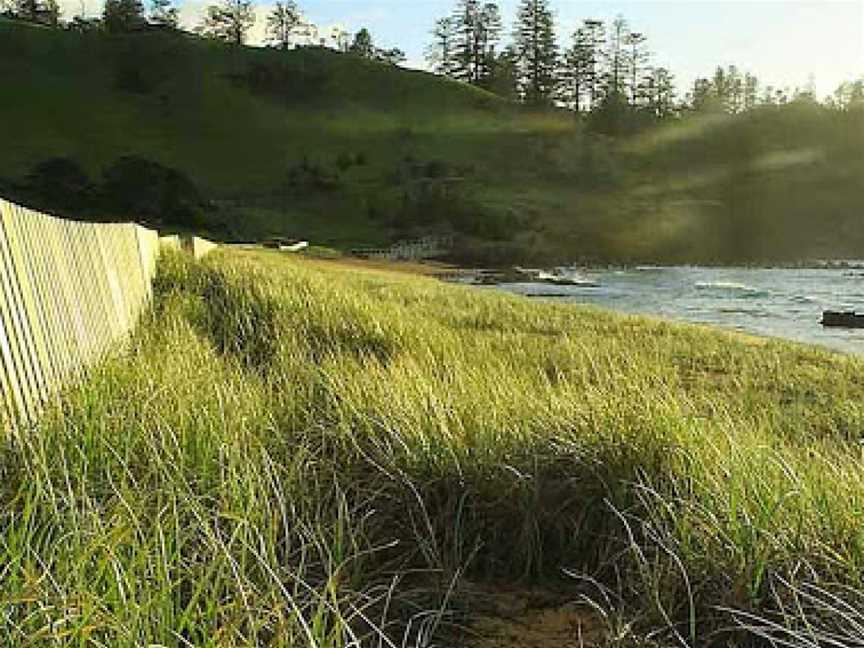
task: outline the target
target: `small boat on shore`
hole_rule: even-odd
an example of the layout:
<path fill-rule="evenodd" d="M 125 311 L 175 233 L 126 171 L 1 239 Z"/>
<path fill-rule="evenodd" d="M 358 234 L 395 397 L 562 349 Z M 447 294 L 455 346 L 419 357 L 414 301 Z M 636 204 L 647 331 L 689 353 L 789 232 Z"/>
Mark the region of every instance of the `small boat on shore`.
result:
<path fill-rule="evenodd" d="M 821 324 L 826 327 L 851 328 L 864 328 L 864 314 L 858 314 L 854 311 L 848 312 L 824 311 Z"/>

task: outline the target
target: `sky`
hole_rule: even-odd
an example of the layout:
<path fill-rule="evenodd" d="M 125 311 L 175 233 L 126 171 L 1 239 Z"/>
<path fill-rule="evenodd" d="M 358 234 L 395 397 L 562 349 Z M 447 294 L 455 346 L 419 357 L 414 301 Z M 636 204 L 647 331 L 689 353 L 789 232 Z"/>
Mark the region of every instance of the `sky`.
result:
<path fill-rule="evenodd" d="M 697 76 L 709 76 L 717 65 L 733 65 L 755 74 L 765 84 L 791 88 L 806 86 L 811 78 L 820 97 L 831 93 L 843 81 L 864 76 L 864 0 L 629 0 L 551 0 L 561 43 L 568 43 L 570 35 L 585 17 L 609 20 L 621 13 L 636 31 L 646 34 L 656 64 L 672 69 L 682 95 Z M 450 14 L 456 0 L 297 0 L 306 17 L 322 28 L 340 24 L 352 32 L 367 26 L 379 47 L 398 47 L 407 53 L 409 67 L 425 69 L 424 50 L 430 40 L 429 32 L 437 18 Z M 190 27 L 197 23 L 207 3 L 201 0 L 178 0 L 184 25 Z M 91 16 L 101 10 L 100 0 L 60 0 L 67 14 L 81 12 L 82 2 Z M 260 2 L 258 21 L 251 40 L 260 42 L 263 37 L 264 16 L 272 2 Z M 511 25 L 519 0 L 500 0 L 506 26 Z"/>

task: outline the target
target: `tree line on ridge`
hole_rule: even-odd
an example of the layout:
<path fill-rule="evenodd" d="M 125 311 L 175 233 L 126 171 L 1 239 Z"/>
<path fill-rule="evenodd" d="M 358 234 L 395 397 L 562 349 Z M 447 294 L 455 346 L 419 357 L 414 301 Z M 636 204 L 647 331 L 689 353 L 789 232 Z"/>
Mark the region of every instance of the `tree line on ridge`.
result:
<path fill-rule="evenodd" d="M 106 0 L 101 16 L 92 18 L 80 13 L 67 22 L 62 21 L 61 10 L 57 0 L 0 0 L 0 16 L 50 27 L 80 32 L 102 31 L 113 34 L 131 33 L 149 30 L 180 31 L 180 14 L 173 0 L 151 0 L 147 9 L 141 0 Z M 283 50 L 302 44 L 321 45 L 329 42 L 337 50 L 364 58 L 394 65 L 405 62 L 405 54 L 399 48 L 380 48 L 374 44 L 372 35 L 367 28 L 360 28 L 353 37 L 344 29 L 334 26 L 323 38 L 314 24 L 307 20 L 294 0 L 281 0 L 275 3 L 266 17 L 266 45 Z M 206 7 L 200 23 L 192 30 L 200 36 L 237 45 L 245 45 L 256 21 L 255 4 L 250 0 L 222 0 Z"/>
<path fill-rule="evenodd" d="M 562 45 L 557 37 L 554 11 L 550 0 L 521 0 L 507 41 L 500 6 L 496 0 L 457 0 L 451 14 L 436 20 L 425 55 L 433 72 L 489 91 L 508 99 L 530 105 L 564 107 L 592 119 L 599 130 L 618 131 L 622 122 L 651 123 L 677 117 L 686 112 L 744 112 L 760 106 L 818 101 L 812 81 L 803 88 L 788 89 L 762 83 L 755 75 L 734 66 L 718 67 L 711 76 L 697 78 L 683 96 L 678 97 L 673 70 L 654 63 L 646 34 L 636 29 L 621 14 L 609 22 L 586 17 Z M 80 31 L 102 30 L 111 33 L 127 33 L 150 29 L 180 30 L 179 12 L 173 0 L 151 0 L 147 10 L 141 0 L 106 0 L 101 17 L 76 16 L 64 24 L 57 0 L 0 0 L 0 15 L 52 27 Z M 363 58 L 397 65 L 405 61 L 405 53 L 398 48 L 377 48 L 369 29 L 361 28 L 352 36 L 342 28 L 334 28 L 322 39 L 294 0 L 278 0 L 266 17 L 266 44 L 283 51 L 302 44 L 332 43 L 334 49 Z M 246 44 L 257 17 L 253 0 L 222 0 L 206 7 L 203 18 L 193 31 L 201 36 L 238 45 Z M 864 104 L 864 78 L 843 83 L 823 104 L 841 110 Z"/>
<path fill-rule="evenodd" d="M 781 105 L 795 101 L 817 102 L 812 82 L 803 88 L 787 89 L 761 84 L 757 77 L 734 66 L 718 67 L 712 76 L 696 79 L 690 89 L 679 100 L 673 71 L 653 63 L 646 34 L 632 27 L 625 17 L 619 15 L 609 23 L 593 18 L 585 18 L 571 35 L 568 43 L 562 45 L 556 36 L 555 17 L 550 0 L 520 0 L 509 40 L 505 42 L 505 31 L 499 4 L 495 1 L 457 0 L 452 12 L 436 21 L 426 53 L 427 61 L 437 74 L 473 85 L 525 104 L 566 107 L 581 115 L 593 115 L 596 120 L 616 121 L 624 113 L 660 120 L 678 116 L 685 111 L 719 111 L 735 114 L 766 105 Z M 864 104 L 864 79 L 844 83 L 826 102 L 827 106 L 841 109 Z"/>

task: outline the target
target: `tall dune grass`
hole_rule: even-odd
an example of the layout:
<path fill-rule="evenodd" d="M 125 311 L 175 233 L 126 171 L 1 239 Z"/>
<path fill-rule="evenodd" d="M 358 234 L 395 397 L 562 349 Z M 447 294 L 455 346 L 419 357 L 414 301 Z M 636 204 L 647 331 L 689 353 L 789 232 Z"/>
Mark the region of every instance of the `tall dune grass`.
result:
<path fill-rule="evenodd" d="M 570 306 L 532 303 L 516 297 L 440 284 L 433 280 L 312 265 L 267 253 L 222 252 L 203 264 L 174 256 L 162 261 L 153 311 L 125 350 L 98 366 L 33 428 L 10 432 L 0 450 L 0 644 L 17 645 L 124 646 L 413 646 L 468 645 L 467 634 L 456 631 L 472 601 L 457 601 L 460 580 L 570 584 L 660 643 L 752 642 L 790 628 L 790 637 L 843 623 L 840 605 L 792 605 L 813 590 L 825 598 L 862 587 L 864 491 L 864 361 L 816 349 Z"/>

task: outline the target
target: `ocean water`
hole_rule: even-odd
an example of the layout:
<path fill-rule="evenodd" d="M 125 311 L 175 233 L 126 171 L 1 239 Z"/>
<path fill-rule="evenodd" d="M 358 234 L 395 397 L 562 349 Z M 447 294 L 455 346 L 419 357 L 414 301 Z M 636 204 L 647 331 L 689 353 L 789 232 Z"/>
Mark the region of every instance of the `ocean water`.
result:
<path fill-rule="evenodd" d="M 836 269 L 772 269 L 681 267 L 641 267 L 629 269 L 565 271 L 585 284 L 577 286 L 560 286 L 531 283 L 501 284 L 500 289 L 524 295 L 556 295 L 542 298 L 558 301 L 591 304 L 623 312 L 653 315 L 675 320 L 703 323 L 760 335 L 777 337 L 819 345 L 846 352 L 864 353 L 864 329 L 853 330 L 821 327 L 820 321 L 823 310 L 856 310 L 864 313 L 864 270 Z"/>

